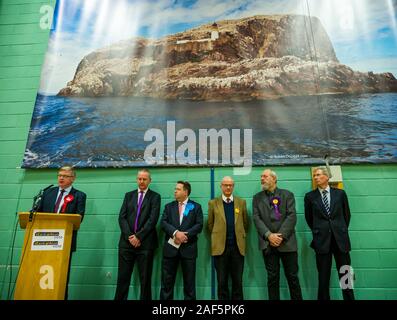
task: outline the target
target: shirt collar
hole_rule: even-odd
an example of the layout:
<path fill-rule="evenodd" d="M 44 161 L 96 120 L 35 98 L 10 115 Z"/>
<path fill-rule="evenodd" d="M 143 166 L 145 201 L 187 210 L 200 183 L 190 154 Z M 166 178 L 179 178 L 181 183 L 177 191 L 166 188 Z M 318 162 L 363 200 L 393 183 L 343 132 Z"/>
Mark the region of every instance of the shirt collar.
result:
<path fill-rule="evenodd" d="M 182 203 L 185 207 L 186 205 L 189 200 L 189 198 L 186 198 L 185 201 L 182 202 Z M 179 202 L 178 201 L 178 203 L 179 203 Z"/>
<path fill-rule="evenodd" d="M 330 186 L 329 185 L 324 189 L 323 189 L 319 187 L 318 186 L 318 190 L 320 191 L 321 194 L 322 192 L 322 191 L 326 190 L 328 194 L 329 192 L 330 194 Z"/>
<path fill-rule="evenodd" d="M 146 194 L 149 188 L 145 188 L 147 189 L 143 190 L 144 196 Z M 138 195 L 141 191 L 138 187 Z"/>
<path fill-rule="evenodd" d="M 58 192 L 62 191 L 60 190 L 65 190 L 64 194 L 65 192 L 66 194 L 70 193 L 71 189 L 72 189 L 72 185 L 67 188 L 63 189 L 59 187 L 57 188 L 59 188 Z"/>
<path fill-rule="evenodd" d="M 224 202 L 228 202 L 226 201 L 227 199 L 228 198 L 232 201 L 230 202 L 233 202 L 233 194 L 229 197 L 227 197 L 223 194 L 222 193 L 222 198 Z"/>
<path fill-rule="evenodd" d="M 267 190 L 265 190 L 265 193 L 269 196 L 274 196 L 277 190 L 277 186 L 273 191 Z"/>

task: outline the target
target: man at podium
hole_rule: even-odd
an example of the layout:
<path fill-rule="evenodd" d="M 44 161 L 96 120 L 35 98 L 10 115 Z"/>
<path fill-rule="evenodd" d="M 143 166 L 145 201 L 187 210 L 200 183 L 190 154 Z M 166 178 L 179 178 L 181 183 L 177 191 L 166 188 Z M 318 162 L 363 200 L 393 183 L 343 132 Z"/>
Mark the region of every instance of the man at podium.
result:
<path fill-rule="evenodd" d="M 86 194 L 76 189 L 72 186 L 76 178 L 76 172 L 71 166 L 62 166 L 58 172 L 58 186 L 50 188 L 44 192 L 37 212 L 55 213 L 60 214 L 60 213 L 79 214 L 82 216 L 81 222 L 83 220 L 86 203 Z M 68 297 L 68 287 L 72 254 L 76 249 L 77 231 L 73 231 L 71 250 L 65 295 L 65 301 Z"/>

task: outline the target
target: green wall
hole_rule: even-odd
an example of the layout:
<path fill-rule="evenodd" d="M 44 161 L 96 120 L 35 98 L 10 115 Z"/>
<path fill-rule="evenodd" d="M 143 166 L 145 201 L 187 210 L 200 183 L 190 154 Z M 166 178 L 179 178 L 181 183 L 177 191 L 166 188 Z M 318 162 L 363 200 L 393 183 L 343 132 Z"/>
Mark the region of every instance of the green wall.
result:
<path fill-rule="evenodd" d="M 40 80 L 40 74 L 48 39 L 48 31 L 39 28 L 40 6 L 48 4 L 53 5 L 55 1 L 23 0 L 0 0 L 0 277 L 1 299 L 6 299 L 11 275 L 11 287 L 15 280 L 24 232 L 18 228 L 12 260 L 10 268 L 12 236 L 16 221 L 16 212 L 30 210 L 32 198 L 41 188 L 56 181 L 56 171 L 47 169 L 35 170 L 20 169 L 36 95 Z M 356 275 L 355 290 L 358 299 L 397 299 L 397 165 L 347 165 L 342 167 L 345 187 L 349 197 L 352 214 L 350 233 L 352 240 L 352 262 Z M 135 188 L 135 169 L 85 169 L 79 170 L 75 186 L 88 194 L 86 216 L 79 232 L 78 249 L 73 259 L 69 295 L 70 299 L 113 299 L 117 274 L 117 246 L 119 234 L 118 213 L 125 192 Z M 287 166 L 275 168 L 279 176 L 279 186 L 293 191 L 297 201 L 300 278 L 304 299 L 316 299 L 317 277 L 313 252 L 309 247 L 311 236 L 303 217 L 303 195 L 311 189 L 310 170 L 309 166 Z M 251 202 L 252 196 L 260 190 L 259 176 L 262 168 L 255 168 L 250 175 L 237 177 L 235 192 L 247 200 L 251 220 L 244 274 L 244 291 L 246 299 L 267 299 L 266 274 L 262 257 L 257 246 L 257 235 L 252 221 Z M 207 203 L 210 198 L 210 168 L 205 168 L 152 169 L 153 181 L 151 187 L 162 195 L 162 206 L 172 199 L 174 182 L 180 179 L 190 180 L 193 190 L 191 197 L 200 203 L 207 215 Z M 197 263 L 197 298 L 202 299 L 211 299 L 211 260 L 209 254 L 209 234 L 204 230 L 199 241 L 199 257 Z M 161 249 L 156 251 L 153 279 L 153 297 L 158 300 L 159 292 Z M 215 168 L 215 191 L 219 194 L 219 182 L 223 176 L 232 174 L 232 168 Z M 332 274 L 332 298 L 342 299 L 335 269 Z M 283 300 L 289 297 L 284 275 L 281 281 Z M 176 299 L 182 298 L 181 276 L 177 278 Z M 130 299 L 136 299 L 139 294 L 139 286 L 131 285 Z M 134 273 L 132 284 L 138 283 L 137 273 Z M 161 242 L 164 236 L 160 233 Z"/>

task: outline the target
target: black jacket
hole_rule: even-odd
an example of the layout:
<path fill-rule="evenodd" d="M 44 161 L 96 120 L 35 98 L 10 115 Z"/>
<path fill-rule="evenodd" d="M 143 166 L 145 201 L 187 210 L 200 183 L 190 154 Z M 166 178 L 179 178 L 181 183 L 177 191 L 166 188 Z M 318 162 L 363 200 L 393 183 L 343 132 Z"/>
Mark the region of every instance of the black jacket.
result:
<path fill-rule="evenodd" d="M 312 191 L 306 194 L 304 199 L 305 211 L 305 216 L 307 223 L 312 231 L 313 239 L 311 246 L 318 254 L 322 254 L 329 253 L 331 244 L 331 235 L 333 235 L 341 252 L 347 253 L 351 250 L 351 246 L 348 231 L 350 220 L 350 210 L 347 196 L 344 190 L 330 188 L 330 195 L 331 199 L 330 204 L 330 215 L 328 215 L 324 206 L 320 192 L 318 189 Z"/>
<path fill-rule="evenodd" d="M 182 257 L 187 258 L 197 258 L 197 246 L 198 234 L 202 231 L 203 225 L 203 214 L 201 205 L 189 199 L 188 204 L 192 205 L 193 207 L 186 216 L 184 216 L 181 225 L 179 215 L 178 202 L 176 201 L 169 203 L 165 206 L 161 222 L 161 227 L 165 233 L 165 238 L 163 250 L 163 255 L 166 257 L 175 257 L 179 251 Z M 187 232 L 188 242 L 182 244 L 178 249 L 168 243 L 168 241 L 176 230 L 183 232 Z"/>
<path fill-rule="evenodd" d="M 132 250 L 153 250 L 158 247 L 158 238 L 156 229 L 156 225 L 158 221 L 160 212 L 161 198 L 159 194 L 149 189 L 146 193 L 142 203 L 141 210 L 138 220 L 138 228 L 136 234 L 134 232 L 134 225 L 137 214 L 138 200 L 138 190 L 136 190 L 126 193 L 124 199 L 119 215 L 119 223 L 121 231 L 121 234 L 119 242 L 119 248 L 128 248 Z M 129 243 L 128 237 L 134 234 L 141 242 L 141 247 L 135 248 Z"/>
<path fill-rule="evenodd" d="M 76 214 L 80 214 L 82 217 L 81 221 L 83 220 L 85 211 L 86 201 L 86 194 L 72 187 L 71 191 L 68 193 L 74 197 L 72 201 L 68 203 L 63 213 Z M 57 198 L 59 187 L 52 187 L 44 192 L 43 196 L 38 209 L 38 212 L 53 213 L 55 210 L 55 205 Z M 71 249 L 72 252 L 76 251 L 77 239 L 77 230 L 73 231 Z"/>

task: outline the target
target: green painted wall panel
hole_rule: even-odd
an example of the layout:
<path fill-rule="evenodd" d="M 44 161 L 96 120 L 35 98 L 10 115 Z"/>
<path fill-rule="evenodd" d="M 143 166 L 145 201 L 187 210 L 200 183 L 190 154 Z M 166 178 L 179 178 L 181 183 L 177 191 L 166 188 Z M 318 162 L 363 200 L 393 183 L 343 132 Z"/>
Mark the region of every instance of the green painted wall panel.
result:
<path fill-rule="evenodd" d="M 37 89 L 28 89 L 30 90 L 6 91 L 0 91 L 1 93 L 0 98 L 0 102 L 24 102 L 31 101 L 35 99 L 37 93 Z"/>
<path fill-rule="evenodd" d="M 27 116 L 31 117 L 33 109 L 34 103 L 35 102 L 0 102 L 0 115 L 1 117 L 11 115 L 18 115 Z M 30 119 L 29 121 L 22 123 L 18 124 L 18 126 L 25 126 L 27 122 L 29 125 L 31 121 Z"/>
<path fill-rule="evenodd" d="M 7 79 L 0 79 L 0 86 L 1 90 L 17 90 L 22 89 L 20 90 L 29 89 L 33 89 L 37 90 L 39 86 L 39 81 L 40 81 L 38 77 L 33 77 L 29 78 L 23 78 L 15 79 L 11 78 Z"/>
<path fill-rule="evenodd" d="M 23 140 L 27 136 L 29 129 L 30 128 L 0 128 L 0 141 L 8 141 Z"/>
<path fill-rule="evenodd" d="M 20 65 L 33 66 L 38 66 L 42 64 L 43 62 L 43 54 L 29 54 L 29 52 L 26 52 L 26 55 L 6 56 L 6 59 L 1 60 L 0 62 L 0 66 L 3 67 L 22 66 Z M 18 36 L 12 35 L 8 36 L 0 36 L 0 41 L 4 44 L 13 44 L 15 43 L 11 43 L 3 42 L 5 40 L 1 38 L 5 38 L 7 37 L 14 38 Z M 24 35 L 19 37 L 23 38 L 20 40 L 22 43 L 26 43 L 26 41 L 29 37 L 29 35 Z M 41 37 L 45 38 L 48 38 L 48 35 L 44 35 Z M 22 39 L 26 36 L 26 40 Z"/>
<path fill-rule="evenodd" d="M 38 66 L 14 66 L 0 67 L 0 78 L 14 79 L 15 78 L 25 78 L 27 74 L 33 75 L 35 76 L 39 76 L 41 72 L 41 65 L 36 65 Z M 31 100 L 31 99 L 27 101 L 31 104 L 35 102 Z M 2 102 L 1 100 L 0 103 Z"/>

